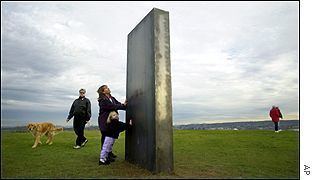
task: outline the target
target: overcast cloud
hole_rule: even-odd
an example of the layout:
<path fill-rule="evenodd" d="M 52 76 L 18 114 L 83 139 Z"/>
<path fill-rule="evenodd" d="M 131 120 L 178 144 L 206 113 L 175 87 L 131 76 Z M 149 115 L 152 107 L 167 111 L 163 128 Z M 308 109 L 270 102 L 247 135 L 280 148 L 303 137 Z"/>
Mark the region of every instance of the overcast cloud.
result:
<path fill-rule="evenodd" d="M 116 98 L 121 102 L 125 101 L 126 87 L 127 35 L 142 19 L 154 7 L 169 11 L 170 19 L 172 87 L 173 103 L 173 124 L 198 123 L 250 120 L 267 120 L 270 107 L 278 104 L 286 119 L 298 119 L 299 58 L 299 2 L 227 2 L 60 2 L 2 2 L 1 47 L 1 126 L 25 125 L 29 121 L 52 121 L 60 125 L 66 125 L 65 121 L 72 103 L 81 87 L 87 89 L 87 97 L 92 101 L 92 124 L 97 126 L 98 108 L 96 91 L 100 85 L 107 84 Z M 121 112 L 122 118 L 125 112 Z"/>

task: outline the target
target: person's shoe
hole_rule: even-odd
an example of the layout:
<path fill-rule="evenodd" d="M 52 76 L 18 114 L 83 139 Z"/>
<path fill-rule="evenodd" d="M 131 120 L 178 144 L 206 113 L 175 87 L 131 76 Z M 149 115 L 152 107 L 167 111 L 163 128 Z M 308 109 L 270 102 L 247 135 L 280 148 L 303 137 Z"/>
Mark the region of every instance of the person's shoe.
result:
<path fill-rule="evenodd" d="M 109 155 L 107 159 L 111 162 L 115 162 L 115 158 L 114 158 L 110 156 Z"/>
<path fill-rule="evenodd" d="M 107 160 L 101 159 L 99 161 L 99 165 L 109 165 L 110 163 L 110 161 L 106 159 Z"/>
<path fill-rule="evenodd" d="M 81 145 L 83 148 L 85 146 L 88 141 L 87 138 Z"/>
<path fill-rule="evenodd" d="M 109 152 L 108 156 L 112 158 L 116 158 L 117 156 L 111 152 Z"/>
<path fill-rule="evenodd" d="M 75 145 L 74 147 L 73 145 L 73 149 L 80 149 L 82 147 L 78 145 Z"/>
<path fill-rule="evenodd" d="M 277 133 L 279 133 L 279 131 L 274 131 Z"/>

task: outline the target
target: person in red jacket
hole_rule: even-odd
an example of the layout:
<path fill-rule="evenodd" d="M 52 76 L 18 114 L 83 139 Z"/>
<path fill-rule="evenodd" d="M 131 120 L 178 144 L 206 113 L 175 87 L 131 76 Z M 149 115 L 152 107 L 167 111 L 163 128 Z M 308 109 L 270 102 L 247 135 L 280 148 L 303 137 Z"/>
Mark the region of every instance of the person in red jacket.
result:
<path fill-rule="evenodd" d="M 281 117 L 282 119 L 282 115 L 281 112 L 279 108 L 275 106 L 272 106 L 272 110 L 271 108 L 269 115 L 274 123 L 275 127 L 275 132 L 277 132 L 278 134 L 279 130 L 279 122 Z"/>

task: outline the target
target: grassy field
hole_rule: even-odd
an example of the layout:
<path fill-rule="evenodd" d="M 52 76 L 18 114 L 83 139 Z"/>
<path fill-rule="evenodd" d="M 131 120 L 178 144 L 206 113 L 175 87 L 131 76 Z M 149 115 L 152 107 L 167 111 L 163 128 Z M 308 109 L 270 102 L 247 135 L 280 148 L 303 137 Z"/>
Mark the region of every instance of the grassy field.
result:
<path fill-rule="evenodd" d="M 99 166 L 98 162 L 100 150 L 100 132 L 95 130 L 85 131 L 86 136 L 89 140 L 87 146 L 81 149 L 77 150 L 72 149 L 76 137 L 73 131 L 65 131 L 55 136 L 54 144 L 50 146 L 45 144 L 40 145 L 35 149 L 30 148 L 34 144 L 34 139 L 31 134 L 24 132 L 2 132 L 1 149 L 1 174 L 2 178 L 299 178 L 299 136 L 298 132 L 292 131 L 283 131 L 279 133 L 274 133 L 273 131 L 255 130 L 243 130 L 239 131 L 227 130 L 174 130 L 174 174 L 170 175 L 160 174 L 153 174 L 148 171 L 137 166 L 124 161 L 124 134 L 121 135 L 114 145 L 114 153 L 118 155 L 116 161 L 107 166 Z M 42 137 L 42 142 L 46 142 L 46 137 Z"/>

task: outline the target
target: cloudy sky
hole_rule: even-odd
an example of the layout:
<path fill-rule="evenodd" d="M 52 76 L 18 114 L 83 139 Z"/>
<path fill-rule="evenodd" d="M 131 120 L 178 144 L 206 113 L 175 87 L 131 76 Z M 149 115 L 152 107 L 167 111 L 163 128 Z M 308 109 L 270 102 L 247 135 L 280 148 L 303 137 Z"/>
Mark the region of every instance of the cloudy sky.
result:
<path fill-rule="evenodd" d="M 297 119 L 299 114 L 299 2 L 227 2 L 65 2 L 1 2 L 1 126 L 24 125 L 28 122 L 41 121 L 51 121 L 63 126 L 73 100 L 78 97 L 78 89 L 83 88 L 87 89 L 87 96 L 92 102 L 92 125 L 97 125 L 98 108 L 96 91 L 100 85 L 107 84 L 116 98 L 121 102 L 125 101 L 126 87 L 127 35 L 142 19 L 154 7 L 169 11 L 170 21 L 172 87 L 173 103 L 173 124 L 202 123 L 254 120 L 267 120 L 271 105 L 278 105 L 287 119 Z M 125 112 L 121 112 L 122 119 Z"/>

